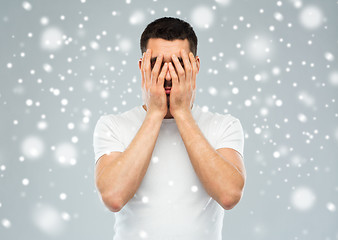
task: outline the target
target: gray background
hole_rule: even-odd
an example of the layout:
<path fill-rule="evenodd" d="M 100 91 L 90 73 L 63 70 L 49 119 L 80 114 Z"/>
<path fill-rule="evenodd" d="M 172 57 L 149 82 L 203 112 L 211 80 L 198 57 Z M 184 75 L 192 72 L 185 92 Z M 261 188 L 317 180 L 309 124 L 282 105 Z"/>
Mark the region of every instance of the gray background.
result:
<path fill-rule="evenodd" d="M 198 54 L 201 60 L 201 68 L 197 80 L 196 104 L 212 112 L 229 113 L 240 119 L 245 133 L 244 158 L 247 171 L 247 180 L 242 200 L 233 210 L 225 211 L 223 239 L 271 239 L 275 240 L 326 239 L 338 239 L 338 201 L 337 152 L 338 130 L 337 118 L 338 74 L 338 5 L 336 1 L 267 0 L 257 1 L 148 1 L 79 1 L 1 1 L 0 10 L 0 78 L 0 239 L 113 239 L 114 214 L 106 209 L 98 196 L 94 181 L 94 156 L 92 144 L 93 129 L 98 118 L 104 114 L 123 112 L 141 104 L 141 79 L 138 67 L 140 34 L 149 22 L 163 16 L 174 16 L 190 21 L 198 36 Z"/>

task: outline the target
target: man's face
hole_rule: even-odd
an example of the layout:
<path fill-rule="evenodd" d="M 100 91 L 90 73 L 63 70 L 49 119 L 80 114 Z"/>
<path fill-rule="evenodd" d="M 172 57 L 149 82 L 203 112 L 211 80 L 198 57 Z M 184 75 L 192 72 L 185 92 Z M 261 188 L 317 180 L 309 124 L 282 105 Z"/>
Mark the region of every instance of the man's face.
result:
<path fill-rule="evenodd" d="M 178 39 L 171 41 L 166 40 L 159 38 L 151 38 L 148 40 L 147 49 L 152 49 L 152 54 L 150 64 L 151 62 L 151 68 L 153 68 L 156 61 L 157 56 L 161 53 L 163 54 L 162 68 L 165 62 L 172 62 L 175 69 L 175 66 L 171 58 L 174 53 L 178 58 L 181 64 L 184 69 L 184 66 L 180 50 L 183 49 L 188 53 L 190 52 L 189 43 L 187 39 L 182 40 Z M 172 78 L 169 71 L 168 71 L 165 77 L 164 82 L 164 87 L 172 87 Z M 199 57 L 195 56 L 197 68 L 199 71 L 200 63 Z M 170 94 L 167 94 L 168 113 L 169 112 L 170 100 Z M 141 71 L 141 63 L 142 59 L 140 59 L 139 63 L 139 67 Z"/>
<path fill-rule="evenodd" d="M 163 60 L 161 68 L 162 68 L 165 62 L 169 63 L 169 61 L 173 63 L 171 58 L 172 54 L 174 54 L 178 57 L 180 61 L 182 66 L 184 67 L 182 59 L 180 52 L 181 49 L 183 49 L 188 53 L 190 52 L 189 43 L 190 42 L 186 39 L 182 40 L 179 39 L 171 41 L 166 40 L 159 38 L 151 38 L 148 40 L 147 49 L 150 48 L 152 51 L 151 65 L 152 69 L 156 61 L 157 56 L 161 53 L 162 53 L 164 57 Z M 165 77 L 164 86 L 165 87 L 171 87 L 172 85 L 172 80 L 169 71 L 168 71 Z"/>

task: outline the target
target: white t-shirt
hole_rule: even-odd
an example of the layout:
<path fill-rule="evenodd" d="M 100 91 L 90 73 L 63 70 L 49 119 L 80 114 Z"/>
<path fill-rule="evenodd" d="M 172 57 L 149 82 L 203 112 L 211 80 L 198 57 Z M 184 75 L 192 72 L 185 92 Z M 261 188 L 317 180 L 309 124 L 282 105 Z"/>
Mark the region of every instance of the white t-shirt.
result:
<path fill-rule="evenodd" d="M 115 212 L 115 233 L 114 240 L 134 240 L 138 239 L 163 240 L 221 240 L 224 210 L 217 202 L 208 195 L 193 168 L 183 141 L 181 137 L 174 118 L 169 119 L 163 119 L 159 134 L 154 149 L 149 166 L 140 186 L 134 196 L 119 212 Z M 117 151 L 123 152 L 133 139 L 143 122 L 147 112 L 141 105 L 119 114 L 111 114 L 103 116 L 99 119 L 95 127 L 93 144 L 96 162 L 104 154 Z M 195 120 L 203 134 L 214 149 L 223 148 L 233 148 L 243 156 L 244 142 L 244 135 L 240 121 L 229 114 L 222 114 L 202 111 L 200 107 L 194 103 L 191 111 Z"/>

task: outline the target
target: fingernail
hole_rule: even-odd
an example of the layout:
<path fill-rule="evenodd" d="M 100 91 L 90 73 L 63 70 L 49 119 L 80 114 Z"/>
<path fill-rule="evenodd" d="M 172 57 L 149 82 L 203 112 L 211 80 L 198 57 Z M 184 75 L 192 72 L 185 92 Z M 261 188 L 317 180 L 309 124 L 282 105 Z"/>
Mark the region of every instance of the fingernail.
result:
<path fill-rule="evenodd" d="M 151 52 L 150 51 L 150 49 L 147 49 L 147 53 Z"/>
<path fill-rule="evenodd" d="M 175 54 L 172 55 L 175 59 L 176 55 Z"/>

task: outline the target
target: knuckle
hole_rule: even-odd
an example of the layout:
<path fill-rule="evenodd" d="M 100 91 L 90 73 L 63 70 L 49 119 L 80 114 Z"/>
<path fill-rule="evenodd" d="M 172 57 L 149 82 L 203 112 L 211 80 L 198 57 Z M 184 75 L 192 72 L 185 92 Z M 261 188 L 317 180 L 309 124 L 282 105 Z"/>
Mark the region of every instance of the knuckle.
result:
<path fill-rule="evenodd" d="M 155 68 L 155 66 L 153 71 L 157 74 L 158 74 L 162 71 L 159 70 L 162 70 L 158 68 L 160 67 Z"/>
<path fill-rule="evenodd" d="M 149 66 L 148 62 L 145 62 L 144 65 L 145 69 L 146 68 Z"/>

